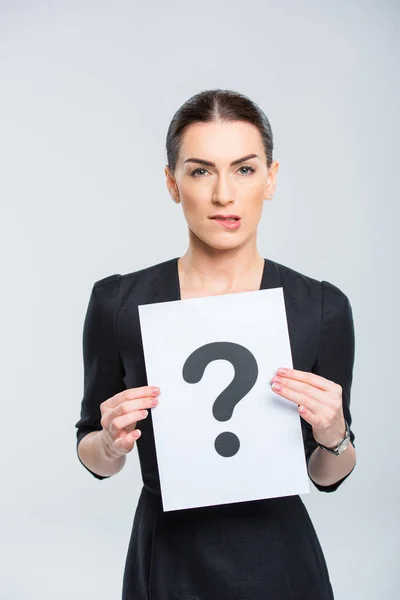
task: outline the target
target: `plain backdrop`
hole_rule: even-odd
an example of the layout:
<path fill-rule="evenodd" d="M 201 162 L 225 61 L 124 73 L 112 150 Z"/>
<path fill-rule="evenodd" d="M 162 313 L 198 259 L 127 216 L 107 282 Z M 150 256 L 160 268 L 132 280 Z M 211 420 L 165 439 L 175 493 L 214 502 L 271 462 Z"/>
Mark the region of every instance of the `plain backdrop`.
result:
<path fill-rule="evenodd" d="M 335 494 L 312 492 L 304 497 L 326 557 L 336 600 L 394 600 L 398 591 L 399 480 L 398 277 L 399 4 L 394 1 L 292 1 L 157 2 L 65 0 L 36 2 L 0 0 L 0 134 L 2 391 L 1 438 L 1 599 L 119 600 L 124 563 L 141 482 L 136 447 L 119 475 L 102 481 L 96 480 L 78 463 L 75 430 L 83 390 L 82 327 L 91 288 L 95 280 L 116 273 L 128 273 L 185 253 L 188 237 L 181 208 L 171 201 L 165 183 L 165 135 L 174 112 L 196 92 L 217 87 L 238 90 L 258 103 L 270 120 L 275 140 L 275 158 L 281 162 L 276 194 L 266 205 L 258 236 L 260 254 L 317 279 L 334 283 L 351 299 L 356 333 L 356 356 L 351 405 L 358 461 L 354 472 Z"/>

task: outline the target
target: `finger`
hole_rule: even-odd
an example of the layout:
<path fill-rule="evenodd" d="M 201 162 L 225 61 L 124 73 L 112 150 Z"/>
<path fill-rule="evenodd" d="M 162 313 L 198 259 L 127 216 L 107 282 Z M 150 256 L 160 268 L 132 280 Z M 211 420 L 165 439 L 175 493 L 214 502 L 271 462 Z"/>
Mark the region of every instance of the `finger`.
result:
<path fill-rule="evenodd" d="M 309 411 L 315 414 L 320 415 L 322 410 L 326 410 L 326 406 L 317 400 L 315 400 L 304 394 L 291 389 L 287 387 L 283 386 L 278 389 L 275 384 L 272 384 L 272 390 L 279 395 L 299 405 L 305 406 Z"/>
<path fill-rule="evenodd" d="M 125 426 L 123 430 L 127 434 L 131 432 L 136 430 L 137 424 L 137 422 L 134 423 L 130 425 Z"/>
<path fill-rule="evenodd" d="M 281 376 L 302 382 L 306 383 L 322 390 L 327 391 L 331 390 L 335 383 L 321 376 L 314 373 L 299 370 L 288 368 L 282 368 L 278 370 L 283 372 L 277 372 L 277 376 Z"/>
<path fill-rule="evenodd" d="M 100 422 L 103 428 L 108 428 L 112 422 L 114 420 L 118 417 L 142 410 L 154 408 L 159 402 L 157 397 L 147 397 L 145 398 L 140 398 L 136 400 L 126 401 L 123 402 L 115 408 L 106 410 L 108 409 L 101 405 L 101 409 L 102 417 Z M 127 431 L 132 430 L 130 427 Z"/>
<path fill-rule="evenodd" d="M 145 396 L 134 400 L 124 400 L 119 403 L 116 407 L 112 408 L 104 402 L 100 406 L 102 417 L 106 425 L 114 418 L 121 415 L 126 414 L 135 410 L 139 410 L 147 408 L 152 408 L 158 404 L 158 398 L 154 396 Z"/>
<path fill-rule="evenodd" d="M 141 435 L 141 431 L 137 429 L 129 433 L 118 438 L 114 441 L 114 445 L 119 449 L 123 450 L 127 452 L 131 451 L 134 445 L 134 444 Z"/>
<path fill-rule="evenodd" d="M 151 386 L 145 386 L 137 388 L 129 388 L 118 393 L 108 399 L 104 402 L 105 408 L 113 408 L 117 406 L 122 402 L 126 400 L 132 400 L 144 397 L 148 397 L 155 396 L 159 395 L 160 391 L 159 387 Z"/>
<path fill-rule="evenodd" d="M 116 408 L 112 409 L 113 417 L 119 416 L 131 412 L 135 410 L 148 409 L 154 408 L 158 403 L 158 399 L 155 397 L 151 397 L 147 396 L 147 397 L 140 398 L 135 400 L 127 400 L 120 403 Z"/>
<path fill-rule="evenodd" d="M 304 406 L 300 405 L 298 408 L 299 413 L 301 417 L 311 425 L 311 426 L 316 427 L 320 424 L 321 420 L 318 416 L 313 413 L 307 408 Z"/>
<path fill-rule="evenodd" d="M 297 380 L 291 379 L 284 377 L 280 377 L 274 376 L 271 381 L 275 384 L 281 385 L 281 390 L 285 390 L 288 389 L 307 396 L 324 404 L 329 404 L 329 400 L 331 396 L 329 393 L 307 383 L 302 382 Z M 273 391 L 277 391 L 280 389 L 275 386 Z"/>
<path fill-rule="evenodd" d="M 129 413 L 118 417 L 113 419 L 110 424 L 109 427 L 110 434 L 112 435 L 113 439 L 117 439 L 121 430 L 124 430 L 125 427 L 132 424 L 144 419 L 148 416 L 148 410 L 140 410 L 138 411 L 132 411 Z"/>

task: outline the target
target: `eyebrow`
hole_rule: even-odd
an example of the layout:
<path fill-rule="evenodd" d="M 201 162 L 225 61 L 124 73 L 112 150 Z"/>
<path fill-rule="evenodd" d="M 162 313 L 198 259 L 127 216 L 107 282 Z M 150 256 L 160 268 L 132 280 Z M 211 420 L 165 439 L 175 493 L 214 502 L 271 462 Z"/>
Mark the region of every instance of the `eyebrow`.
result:
<path fill-rule="evenodd" d="M 213 167 L 217 166 L 213 162 L 202 159 L 196 158 L 189 158 L 184 161 L 185 163 L 190 162 L 207 165 Z M 261 158 L 256 154 L 250 154 L 235 160 L 230 163 L 230 167 L 241 163 L 252 158 Z"/>

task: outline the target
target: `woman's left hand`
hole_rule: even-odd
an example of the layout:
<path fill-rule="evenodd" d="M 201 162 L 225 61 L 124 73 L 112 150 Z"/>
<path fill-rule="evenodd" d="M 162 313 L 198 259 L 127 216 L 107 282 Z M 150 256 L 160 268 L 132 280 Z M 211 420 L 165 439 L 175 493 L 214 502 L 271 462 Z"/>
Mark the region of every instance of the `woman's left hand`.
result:
<path fill-rule="evenodd" d="M 342 386 L 314 373 L 287 368 L 281 372 L 281 368 L 277 370 L 277 375 L 272 378 L 272 389 L 281 396 L 297 404 L 300 415 L 312 426 L 313 434 L 315 441 L 330 448 L 336 446 L 345 433 L 345 423 L 342 402 Z"/>

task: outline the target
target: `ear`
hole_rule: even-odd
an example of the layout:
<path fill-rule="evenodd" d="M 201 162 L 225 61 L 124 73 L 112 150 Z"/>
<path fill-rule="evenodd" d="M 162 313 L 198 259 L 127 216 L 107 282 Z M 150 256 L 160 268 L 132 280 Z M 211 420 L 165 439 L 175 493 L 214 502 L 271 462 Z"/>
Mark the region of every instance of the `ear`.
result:
<path fill-rule="evenodd" d="M 267 185 L 265 189 L 265 197 L 264 195 L 266 201 L 272 199 L 275 192 L 276 184 L 276 179 L 279 168 L 279 161 L 274 160 L 268 170 Z"/>
<path fill-rule="evenodd" d="M 173 201 L 178 204 L 180 203 L 179 192 L 178 192 L 175 180 L 170 171 L 168 165 L 166 165 L 164 171 L 165 171 L 167 186 L 169 193 L 170 194 Z"/>
<path fill-rule="evenodd" d="M 170 194 L 173 200 L 176 204 L 178 204 L 180 203 L 180 199 L 179 194 L 175 189 L 170 189 Z"/>

